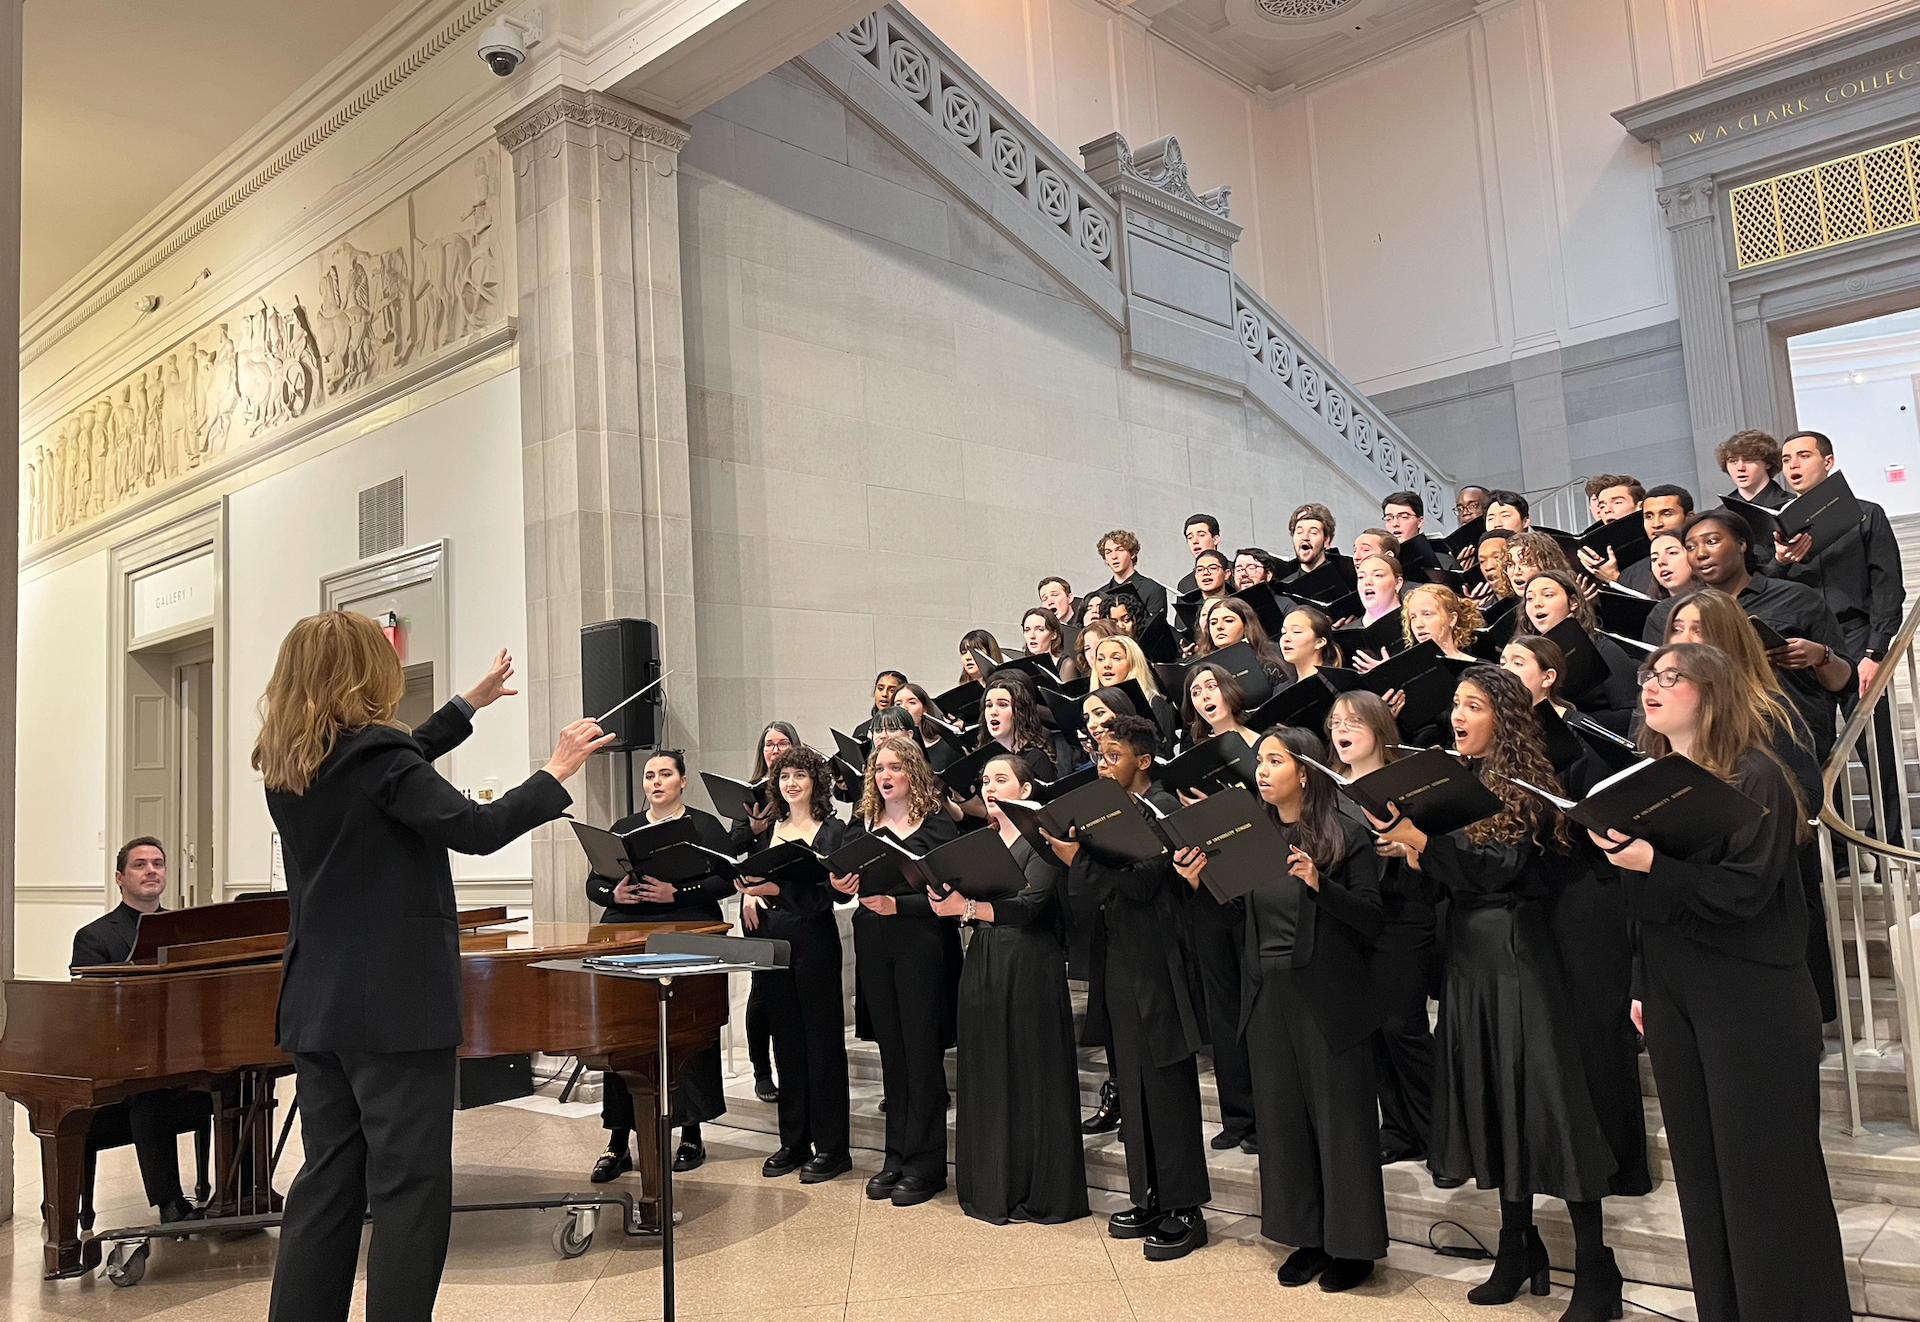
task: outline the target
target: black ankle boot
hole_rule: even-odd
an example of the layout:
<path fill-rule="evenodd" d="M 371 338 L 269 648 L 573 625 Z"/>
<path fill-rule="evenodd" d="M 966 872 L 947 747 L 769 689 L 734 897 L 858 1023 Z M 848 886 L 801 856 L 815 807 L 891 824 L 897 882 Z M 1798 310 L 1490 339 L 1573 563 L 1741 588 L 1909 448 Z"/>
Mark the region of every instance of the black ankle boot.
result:
<path fill-rule="evenodd" d="M 1099 1106 L 1094 1114 L 1082 1122 L 1082 1133 L 1088 1135 L 1106 1133 L 1118 1128 L 1120 1123 L 1117 1083 L 1112 1079 L 1108 1079 L 1101 1085 Z"/>
<path fill-rule="evenodd" d="M 1611 1248 L 1603 1248 L 1593 1253 L 1578 1253 L 1576 1257 L 1575 1280 L 1570 1305 L 1561 1316 L 1561 1322 L 1606 1322 L 1623 1317 L 1622 1279 Z"/>
<path fill-rule="evenodd" d="M 1527 1226 L 1524 1230 L 1503 1228 L 1500 1235 L 1498 1255 L 1492 1273 L 1484 1283 L 1468 1291 L 1468 1302 L 1477 1305 L 1504 1305 L 1516 1298 L 1523 1285 L 1529 1285 L 1534 1296 L 1548 1296 L 1551 1286 L 1549 1258 L 1535 1226 Z"/>

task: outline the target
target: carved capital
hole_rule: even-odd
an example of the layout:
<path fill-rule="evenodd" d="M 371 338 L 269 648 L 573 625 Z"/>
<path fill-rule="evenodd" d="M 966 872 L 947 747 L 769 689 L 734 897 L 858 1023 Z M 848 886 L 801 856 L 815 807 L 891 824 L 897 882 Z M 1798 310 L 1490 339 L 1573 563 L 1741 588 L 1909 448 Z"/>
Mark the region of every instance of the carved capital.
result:
<path fill-rule="evenodd" d="M 1187 165 L 1176 137 L 1170 135 L 1146 145 L 1135 153 L 1122 135 L 1115 133 L 1081 149 L 1089 169 L 1099 178 L 1096 162 L 1108 165 L 1110 173 L 1157 190 L 1179 201 L 1207 210 L 1223 220 L 1230 218 L 1230 187 L 1224 185 L 1205 194 L 1196 194 L 1190 184 Z"/>
<path fill-rule="evenodd" d="M 684 148 L 691 134 L 686 125 L 605 93 L 562 86 L 552 90 L 496 126 L 499 141 L 509 152 L 515 151 L 555 128 L 568 125 L 608 131 L 677 152 Z"/>
<path fill-rule="evenodd" d="M 1657 191 L 1657 198 L 1669 229 L 1712 219 L 1715 187 L 1712 177 L 1703 177 L 1677 184 L 1660 187 Z"/>

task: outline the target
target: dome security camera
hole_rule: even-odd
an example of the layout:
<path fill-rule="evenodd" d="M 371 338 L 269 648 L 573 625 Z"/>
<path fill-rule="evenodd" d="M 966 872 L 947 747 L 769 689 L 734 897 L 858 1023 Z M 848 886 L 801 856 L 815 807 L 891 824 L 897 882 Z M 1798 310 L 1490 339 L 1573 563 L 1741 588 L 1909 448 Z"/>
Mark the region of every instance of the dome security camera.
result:
<path fill-rule="evenodd" d="M 535 10 L 525 18 L 504 17 L 482 31 L 478 44 L 478 54 L 495 75 L 503 78 L 511 76 L 526 59 L 529 48 L 539 43 L 542 35 L 539 12 Z"/>

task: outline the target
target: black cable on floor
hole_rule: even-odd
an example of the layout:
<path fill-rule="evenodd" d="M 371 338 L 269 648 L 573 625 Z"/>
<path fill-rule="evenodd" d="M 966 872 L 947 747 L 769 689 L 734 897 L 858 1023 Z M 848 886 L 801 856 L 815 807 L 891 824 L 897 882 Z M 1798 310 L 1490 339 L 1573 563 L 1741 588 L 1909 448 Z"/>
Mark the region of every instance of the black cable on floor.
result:
<path fill-rule="evenodd" d="M 1441 1220 L 1430 1224 L 1426 1248 L 1439 1255 L 1468 1260 L 1491 1260 L 1494 1256 L 1470 1229 L 1454 1220 Z M 1461 1245 L 1440 1245 L 1434 1242 L 1434 1233 L 1440 1226 L 1452 1226 L 1473 1241 L 1473 1247 Z"/>

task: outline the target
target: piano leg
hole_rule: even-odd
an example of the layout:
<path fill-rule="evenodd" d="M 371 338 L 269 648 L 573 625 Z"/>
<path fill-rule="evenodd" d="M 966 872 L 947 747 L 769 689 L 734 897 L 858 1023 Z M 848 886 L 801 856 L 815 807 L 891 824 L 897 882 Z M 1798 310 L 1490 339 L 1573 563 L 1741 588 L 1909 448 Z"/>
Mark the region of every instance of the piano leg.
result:
<path fill-rule="evenodd" d="M 656 1068 L 652 1062 L 630 1062 L 622 1060 L 616 1070 L 631 1092 L 636 1125 L 632 1142 L 635 1168 L 641 1187 L 641 1195 L 636 1200 L 637 1218 L 643 1226 L 656 1231 L 660 1225 L 660 1200 L 663 1184 L 663 1172 L 657 1136 L 658 1102 L 654 1079 Z"/>
<path fill-rule="evenodd" d="M 101 1248 L 97 1242 L 82 1242 L 79 1220 L 87 1137 L 96 1108 L 78 1107 L 58 1100 L 21 1098 L 27 1103 L 31 1130 L 40 1139 L 42 1163 L 45 1278 L 50 1279 L 85 1275 L 100 1266 Z"/>
<path fill-rule="evenodd" d="M 280 1210 L 278 1197 L 272 1193 L 271 1176 L 274 1101 L 273 1080 L 278 1071 L 243 1070 L 220 1080 L 215 1091 L 216 1115 L 214 1130 L 214 1194 L 208 1216 L 252 1215 Z"/>

